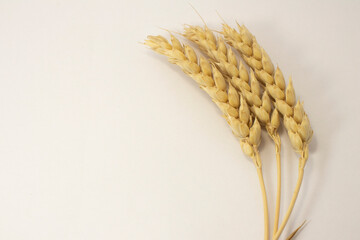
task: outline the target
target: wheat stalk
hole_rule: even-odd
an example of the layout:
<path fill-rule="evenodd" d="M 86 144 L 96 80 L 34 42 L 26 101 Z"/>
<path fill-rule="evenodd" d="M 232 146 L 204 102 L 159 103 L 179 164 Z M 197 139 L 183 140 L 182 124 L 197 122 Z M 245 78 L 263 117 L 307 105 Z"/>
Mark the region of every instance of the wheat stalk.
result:
<path fill-rule="evenodd" d="M 298 102 L 295 107 L 296 98 L 291 78 L 286 89 L 283 75 L 278 66 L 274 74 L 274 67 L 270 58 L 263 48 L 260 47 L 255 38 L 248 30 L 245 26 L 238 25 L 239 32 L 232 28 L 226 24 L 223 24 L 222 33 L 228 43 L 236 49 L 237 49 L 245 61 L 254 71 L 256 75 L 263 83 L 266 89 L 275 101 L 275 106 L 284 117 L 284 124 L 289 136 L 292 145 L 295 151 L 301 154 L 299 161 L 299 174 L 297 183 L 290 205 L 282 223 L 277 231 L 275 225 L 273 239 L 277 240 L 282 232 L 289 218 L 297 198 L 298 193 L 303 179 L 304 167 L 308 158 L 308 145 L 311 139 L 313 132 L 311 128 L 309 120 L 303 109 L 303 105 Z"/>
<path fill-rule="evenodd" d="M 240 143 L 244 153 L 252 159 L 256 167 L 261 189 L 264 208 L 265 239 L 268 239 L 268 213 L 266 191 L 263 178 L 262 169 L 262 165 L 258 149 L 261 139 L 261 127 L 257 118 L 252 121 L 249 107 L 244 97 L 240 96 L 232 84 L 228 84 L 228 88 L 225 80 L 221 72 L 217 69 L 215 65 L 211 65 L 204 57 L 201 56 L 198 64 L 198 58 L 194 50 L 188 45 L 183 46 L 178 39 L 171 35 L 171 45 L 163 36 L 148 36 L 145 44 L 158 53 L 167 56 L 170 62 L 177 65 L 188 75 L 196 81 L 199 85 L 213 100 L 223 113 L 235 136 L 240 138 Z"/>

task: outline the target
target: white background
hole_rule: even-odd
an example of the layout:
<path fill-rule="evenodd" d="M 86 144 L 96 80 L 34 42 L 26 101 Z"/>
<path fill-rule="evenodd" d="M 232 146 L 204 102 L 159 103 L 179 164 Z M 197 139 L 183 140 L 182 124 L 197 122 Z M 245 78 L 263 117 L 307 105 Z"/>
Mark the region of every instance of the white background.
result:
<path fill-rule="evenodd" d="M 140 44 L 149 34 L 169 36 L 161 27 L 181 32 L 184 23 L 202 25 L 200 19 L 186 1 L 37 1 L 19 1 L 1 0 L 0 5 L 0 239 L 12 240 L 35 239 L 39 240 L 76 239 L 175 240 L 262 239 L 263 233 L 262 203 L 255 168 L 244 155 L 219 111 L 206 95 L 175 66 Z M 303 101 L 314 131 L 303 187 L 283 239 L 305 219 L 309 221 L 297 239 L 359 239 L 360 210 L 359 107 L 360 2 L 355 0 L 321 1 L 255 1 L 251 0 L 191 1 L 211 28 L 219 30 L 221 21 L 216 13 L 216 9 L 230 25 L 235 26 L 235 20 L 246 25 L 269 54 L 275 64 L 279 64 L 286 76 L 292 75 L 297 95 Z M 285 212 L 297 178 L 297 155 L 292 151 L 286 133 L 281 129 L 284 186 L 281 213 Z M 264 131 L 261 149 L 271 214 L 273 220 L 276 179 L 274 146 Z"/>

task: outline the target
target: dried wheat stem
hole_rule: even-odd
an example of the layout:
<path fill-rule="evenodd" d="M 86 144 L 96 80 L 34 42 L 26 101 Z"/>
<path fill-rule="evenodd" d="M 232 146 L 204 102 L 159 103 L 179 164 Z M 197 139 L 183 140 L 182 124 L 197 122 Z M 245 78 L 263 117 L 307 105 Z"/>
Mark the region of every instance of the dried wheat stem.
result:
<path fill-rule="evenodd" d="M 281 149 L 280 138 L 278 134 L 277 135 L 275 141 L 276 158 L 277 170 L 277 190 L 276 197 L 275 216 L 274 225 L 273 234 L 275 234 L 278 228 L 280 211 L 281 195 L 281 156 L 280 158 Z"/>
<path fill-rule="evenodd" d="M 255 156 L 253 156 L 253 160 L 256 167 L 260 185 L 261 190 L 262 194 L 263 205 L 264 209 L 264 239 L 267 240 L 269 239 L 269 224 L 268 207 L 266 190 L 264 182 L 262 170 L 262 166 L 259 153 L 257 148 L 255 148 Z"/>
<path fill-rule="evenodd" d="M 278 230 L 274 235 L 272 239 L 273 240 L 278 240 L 288 221 L 295 204 L 303 179 L 304 171 L 304 167 L 306 163 L 307 160 L 306 155 L 307 157 L 307 153 L 304 152 L 300 158 L 299 162 L 298 177 L 297 183 L 291 200 L 290 204 L 282 222 Z"/>

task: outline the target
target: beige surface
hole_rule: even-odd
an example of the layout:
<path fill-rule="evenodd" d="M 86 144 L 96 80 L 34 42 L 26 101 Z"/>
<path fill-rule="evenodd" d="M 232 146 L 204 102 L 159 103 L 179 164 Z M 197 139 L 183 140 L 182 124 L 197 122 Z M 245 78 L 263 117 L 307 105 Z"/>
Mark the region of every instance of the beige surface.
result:
<path fill-rule="evenodd" d="M 165 34 L 159 27 L 181 31 L 183 23 L 203 24 L 186 1 L 43 1 L 0 1 L 0 238 L 10 240 L 41 239 L 84 239 L 175 240 L 262 239 L 262 216 L 261 198 L 255 167 L 245 156 L 219 111 L 204 92 L 200 91 L 194 82 L 166 60 L 139 44 L 149 34 Z M 360 60 L 359 1 L 224 1 L 220 3 L 208 1 L 191 1 L 212 28 L 220 29 L 220 20 L 216 14 L 215 9 L 233 26 L 234 20 L 245 23 L 271 57 L 275 65 L 279 64 L 286 78 L 291 74 L 297 95 L 304 101 L 314 132 L 302 190 L 285 233 L 289 233 L 305 219 L 310 221 L 297 239 L 357 239 L 360 213 L 359 137 L 360 105 L 358 71 Z M 283 214 L 289 202 L 297 177 L 297 157 L 291 148 L 286 133 L 281 128 L 283 167 Z M 274 147 L 270 138 L 263 132 L 263 141 L 260 149 L 270 205 L 270 219 L 273 219 L 276 188 L 276 167 Z"/>

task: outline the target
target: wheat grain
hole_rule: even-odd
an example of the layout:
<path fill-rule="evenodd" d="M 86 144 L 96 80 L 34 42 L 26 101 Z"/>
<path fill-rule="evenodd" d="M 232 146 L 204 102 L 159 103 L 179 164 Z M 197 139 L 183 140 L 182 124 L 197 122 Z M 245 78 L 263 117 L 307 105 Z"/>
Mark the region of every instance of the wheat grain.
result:
<path fill-rule="evenodd" d="M 248 77 L 246 69 L 242 65 L 238 70 L 237 64 L 237 60 L 235 55 L 231 49 L 226 47 L 224 40 L 221 38 L 217 39 L 212 32 L 206 27 L 203 29 L 197 26 L 190 26 L 190 25 L 185 28 L 184 36 L 198 45 L 200 49 L 208 55 L 212 61 L 216 62 L 216 64 L 224 75 L 228 76 L 231 80 L 231 82 L 238 90 L 243 89 L 249 91 L 250 87 L 248 83 Z"/>

